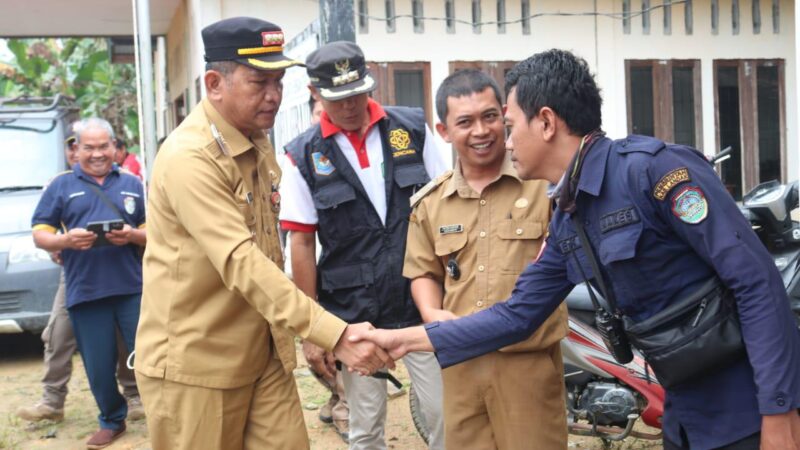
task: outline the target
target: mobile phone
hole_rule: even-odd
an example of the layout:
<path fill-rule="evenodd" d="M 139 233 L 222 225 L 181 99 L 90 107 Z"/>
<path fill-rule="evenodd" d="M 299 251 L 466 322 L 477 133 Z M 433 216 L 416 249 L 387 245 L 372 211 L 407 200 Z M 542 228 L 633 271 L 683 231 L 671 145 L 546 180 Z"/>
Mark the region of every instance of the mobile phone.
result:
<path fill-rule="evenodd" d="M 105 234 L 113 230 L 121 230 L 124 226 L 125 222 L 120 219 L 113 219 L 115 220 L 100 221 L 88 222 L 86 229 L 96 234 L 97 238 L 94 242 L 93 247 L 103 246 L 112 244 L 106 239 Z"/>

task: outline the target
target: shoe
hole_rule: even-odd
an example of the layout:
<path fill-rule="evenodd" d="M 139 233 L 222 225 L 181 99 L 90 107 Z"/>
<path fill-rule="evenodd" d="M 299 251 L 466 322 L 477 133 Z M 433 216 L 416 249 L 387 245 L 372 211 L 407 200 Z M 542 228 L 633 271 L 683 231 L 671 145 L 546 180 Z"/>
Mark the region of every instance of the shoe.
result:
<path fill-rule="evenodd" d="M 91 450 L 104 448 L 110 445 L 114 441 L 125 433 L 126 429 L 125 421 L 123 422 L 120 428 L 116 430 L 102 428 L 93 435 L 87 442 L 87 449 L 91 449 Z"/>
<path fill-rule="evenodd" d="M 31 407 L 20 407 L 16 412 L 17 416 L 27 421 L 36 422 L 43 420 L 51 420 L 57 422 L 63 421 L 64 416 L 64 412 L 63 408 L 59 409 L 54 408 L 42 403 L 38 403 Z"/>
<path fill-rule="evenodd" d="M 135 396 L 127 399 L 128 410 L 127 419 L 133 421 L 142 420 L 145 416 L 144 409 L 139 396 Z"/>
<path fill-rule="evenodd" d="M 390 399 L 393 399 L 401 396 L 405 394 L 406 392 L 405 388 L 397 388 L 394 384 L 390 383 L 387 383 L 387 394 Z"/>
<path fill-rule="evenodd" d="M 338 401 L 338 397 L 331 395 L 331 396 L 326 404 L 320 407 L 318 419 L 324 423 L 329 424 L 333 423 L 332 410 L 335 405 Z"/>
<path fill-rule="evenodd" d="M 349 420 L 346 419 L 342 420 L 332 420 L 333 425 L 335 430 L 344 441 L 345 443 L 349 443 Z"/>

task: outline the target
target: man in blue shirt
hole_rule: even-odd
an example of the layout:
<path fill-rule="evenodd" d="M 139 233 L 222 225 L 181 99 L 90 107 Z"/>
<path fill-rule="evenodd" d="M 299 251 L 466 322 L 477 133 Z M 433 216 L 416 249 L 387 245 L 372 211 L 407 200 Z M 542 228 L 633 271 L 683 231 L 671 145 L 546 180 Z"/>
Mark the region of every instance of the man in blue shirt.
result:
<path fill-rule="evenodd" d="M 689 147 L 665 144 L 658 140 L 637 135 L 613 142 L 601 133 L 600 94 L 585 61 L 565 51 L 553 50 L 531 56 L 507 74 L 507 125 L 511 130 L 507 145 L 522 179 L 544 178 L 557 185 L 553 194 L 558 206 L 551 223 L 545 251 L 521 275 L 509 300 L 465 318 L 400 330 L 367 332 L 361 336 L 382 345 L 396 358 L 408 351 L 435 351 L 443 368 L 525 339 L 542 324 L 577 282 L 583 281 L 582 271 L 590 275 L 591 269 L 572 222 L 578 213 L 621 312 L 636 322 L 647 319 L 688 294 L 716 274 L 734 293 L 748 355 L 712 374 L 668 388 L 663 423 L 666 449 L 800 449 L 800 420 L 795 409 L 800 405 L 800 340 L 779 273 L 769 255 L 702 154 Z"/>
<path fill-rule="evenodd" d="M 121 172 L 114 163 L 114 134 L 107 121 L 99 119 L 85 119 L 75 126 L 78 149 L 78 164 L 53 179 L 45 191 L 33 215 L 33 238 L 38 247 L 51 252 L 61 251 L 66 281 L 66 304 L 92 392 L 100 410 L 100 430 L 88 440 L 87 448 L 103 448 L 125 432 L 126 402 L 118 390 L 115 375 L 117 356 L 115 329 L 119 328 L 129 351 L 133 351 L 136 328 L 138 321 L 142 284 L 140 248 L 146 244 L 143 184 L 133 175 Z M 89 222 L 123 220 L 123 227 L 103 233 L 108 245 L 98 246 L 98 235 L 86 229 Z M 59 227 L 64 233 L 57 234 Z"/>

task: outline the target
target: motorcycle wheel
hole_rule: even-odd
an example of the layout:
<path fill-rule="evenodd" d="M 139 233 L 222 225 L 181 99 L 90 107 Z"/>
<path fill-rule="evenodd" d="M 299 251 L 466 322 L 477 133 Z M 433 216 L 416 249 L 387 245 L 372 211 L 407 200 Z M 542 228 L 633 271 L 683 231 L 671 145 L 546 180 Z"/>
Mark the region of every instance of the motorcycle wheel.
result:
<path fill-rule="evenodd" d="M 424 418 L 421 405 L 413 384 L 411 384 L 408 391 L 410 412 L 415 427 L 420 436 L 427 445 L 430 433 Z"/>

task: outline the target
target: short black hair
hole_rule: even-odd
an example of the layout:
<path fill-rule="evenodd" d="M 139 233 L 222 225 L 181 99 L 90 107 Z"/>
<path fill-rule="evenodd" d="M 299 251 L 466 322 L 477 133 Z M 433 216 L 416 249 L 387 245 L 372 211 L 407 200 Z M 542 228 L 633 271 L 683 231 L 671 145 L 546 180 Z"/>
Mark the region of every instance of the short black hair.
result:
<path fill-rule="evenodd" d="M 475 69 L 464 69 L 453 73 L 446 78 L 439 87 L 436 96 L 436 106 L 438 118 L 442 123 L 446 123 L 446 119 L 448 111 L 447 104 L 448 97 L 460 97 L 482 92 L 487 88 L 492 89 L 499 104 L 502 106 L 503 102 L 501 93 L 497 83 L 493 78 L 486 73 Z"/>
<path fill-rule="evenodd" d="M 119 138 L 120 134 L 117 134 L 116 143 L 116 147 L 119 148 L 127 148 L 128 147 L 126 141 L 120 137 Z"/>
<path fill-rule="evenodd" d="M 309 95 L 309 102 L 308 100 L 309 112 L 310 110 L 313 114 L 313 110 L 317 102 L 317 100 L 313 95 Z"/>
<path fill-rule="evenodd" d="M 550 108 L 562 119 L 573 134 L 584 135 L 601 127 L 602 121 L 601 110 L 602 100 L 600 92 L 585 60 L 567 51 L 556 49 L 551 49 L 534 55 L 519 63 L 507 73 L 505 90 L 506 96 L 516 87 L 516 100 L 529 121 L 536 116 L 544 105 Z"/>

